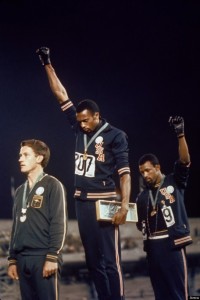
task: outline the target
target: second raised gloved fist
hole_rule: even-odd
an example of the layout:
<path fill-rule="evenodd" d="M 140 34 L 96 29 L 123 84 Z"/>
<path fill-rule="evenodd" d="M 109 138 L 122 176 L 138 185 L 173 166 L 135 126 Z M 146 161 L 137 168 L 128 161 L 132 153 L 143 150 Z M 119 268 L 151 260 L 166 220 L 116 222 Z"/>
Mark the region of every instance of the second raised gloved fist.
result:
<path fill-rule="evenodd" d="M 171 126 L 173 126 L 176 133 L 178 137 L 184 136 L 184 121 L 183 117 L 179 116 L 172 117 L 172 115 L 169 119 L 169 122 Z"/>
<path fill-rule="evenodd" d="M 40 47 L 40 48 L 36 50 L 36 52 L 38 55 L 41 62 L 43 66 L 50 64 L 51 64 L 50 57 L 50 49 L 47 47 Z"/>

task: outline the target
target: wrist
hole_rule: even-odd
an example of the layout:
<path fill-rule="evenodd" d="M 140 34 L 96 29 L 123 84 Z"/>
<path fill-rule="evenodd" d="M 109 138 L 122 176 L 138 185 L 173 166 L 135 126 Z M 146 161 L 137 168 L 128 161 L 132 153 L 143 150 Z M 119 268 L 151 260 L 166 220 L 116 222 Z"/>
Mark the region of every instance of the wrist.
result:
<path fill-rule="evenodd" d="M 178 138 L 179 139 L 185 136 L 183 133 L 177 136 Z"/>
<path fill-rule="evenodd" d="M 127 211 L 127 213 L 129 209 L 129 205 L 127 204 L 122 204 L 121 206 L 121 210 Z"/>

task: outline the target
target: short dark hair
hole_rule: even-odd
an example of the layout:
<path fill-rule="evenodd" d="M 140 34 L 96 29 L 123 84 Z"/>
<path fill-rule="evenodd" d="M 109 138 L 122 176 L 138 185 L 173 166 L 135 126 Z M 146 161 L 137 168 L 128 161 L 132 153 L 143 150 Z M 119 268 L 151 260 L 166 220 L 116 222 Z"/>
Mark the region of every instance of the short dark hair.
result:
<path fill-rule="evenodd" d="M 43 157 L 43 159 L 41 163 L 41 165 L 44 169 L 46 167 L 49 161 L 50 157 L 50 150 L 49 148 L 43 141 L 34 139 L 29 139 L 21 142 L 20 146 L 23 147 L 23 146 L 27 146 L 33 149 L 34 153 L 37 155 L 42 155 Z"/>
<path fill-rule="evenodd" d="M 77 113 L 79 113 L 86 109 L 91 111 L 93 113 L 100 112 L 100 110 L 96 102 L 90 99 L 85 99 L 81 101 L 80 101 L 77 106 L 76 109 Z"/>
<path fill-rule="evenodd" d="M 138 162 L 139 166 L 143 165 L 145 162 L 150 161 L 153 166 L 158 165 L 160 164 L 158 158 L 156 157 L 157 156 L 151 153 L 146 153 L 148 154 L 143 154 L 145 155 L 141 156 Z"/>

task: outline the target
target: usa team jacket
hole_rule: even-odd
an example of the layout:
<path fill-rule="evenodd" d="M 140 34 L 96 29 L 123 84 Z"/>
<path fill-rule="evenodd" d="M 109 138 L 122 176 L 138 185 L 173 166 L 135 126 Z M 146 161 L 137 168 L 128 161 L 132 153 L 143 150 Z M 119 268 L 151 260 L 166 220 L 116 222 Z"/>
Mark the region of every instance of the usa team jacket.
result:
<path fill-rule="evenodd" d="M 41 180 L 37 182 L 27 197 L 27 208 L 26 213 L 22 213 L 22 202 L 25 185 L 24 183 L 16 190 L 13 211 L 13 222 L 8 260 L 9 264 L 17 264 L 17 254 L 20 253 L 26 255 L 46 255 L 46 260 L 53 261 L 57 261 L 63 247 L 65 240 L 67 228 L 67 218 L 66 195 L 65 188 L 59 180 L 52 176 L 45 174 Z"/>
<path fill-rule="evenodd" d="M 189 226 L 188 219 L 184 203 L 184 194 L 187 184 L 189 173 L 189 166 L 184 165 L 177 161 L 174 166 L 174 171 L 172 174 L 166 175 L 163 183 L 158 194 L 158 208 L 161 212 L 164 220 L 165 228 L 160 228 L 160 230 L 167 229 L 171 246 L 174 248 L 185 246 L 192 243 L 192 239 L 190 235 L 190 231 Z M 148 222 L 151 222 L 151 218 L 148 218 L 149 196 L 149 189 L 145 188 L 138 196 L 136 201 L 137 203 L 138 215 L 138 219 L 137 228 L 143 232 L 144 238 L 144 249 L 146 248 L 145 246 L 148 242 L 149 235 L 148 228 Z"/>
<path fill-rule="evenodd" d="M 61 105 L 61 109 L 65 113 L 72 128 L 75 132 L 76 137 L 75 156 L 75 192 L 74 197 L 84 199 L 82 200 L 91 199 L 116 199 L 116 188 L 113 176 L 114 176 L 116 170 L 119 176 L 130 173 L 130 169 L 129 165 L 128 156 L 129 151 L 128 146 L 127 135 L 121 130 L 114 127 L 109 124 L 95 139 L 89 146 L 87 150 L 87 158 L 86 163 L 83 159 L 84 149 L 84 133 L 76 119 L 76 109 L 71 100 L 68 100 Z M 87 134 L 87 141 L 89 141 L 99 128 L 94 132 Z M 102 120 L 100 127 L 105 124 L 105 120 Z"/>

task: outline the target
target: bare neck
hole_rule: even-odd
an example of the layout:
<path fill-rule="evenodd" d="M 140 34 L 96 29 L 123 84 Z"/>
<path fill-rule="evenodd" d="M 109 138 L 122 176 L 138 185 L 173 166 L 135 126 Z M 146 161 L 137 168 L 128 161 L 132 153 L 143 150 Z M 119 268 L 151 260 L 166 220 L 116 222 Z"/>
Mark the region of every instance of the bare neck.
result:
<path fill-rule="evenodd" d="M 161 173 L 160 172 L 154 185 L 155 189 L 156 188 L 160 186 L 162 180 L 164 175 Z"/>
<path fill-rule="evenodd" d="M 38 168 L 30 172 L 27 177 L 30 189 L 31 188 L 32 188 L 37 181 L 39 177 L 43 174 L 43 168 L 41 167 L 39 168 Z"/>

